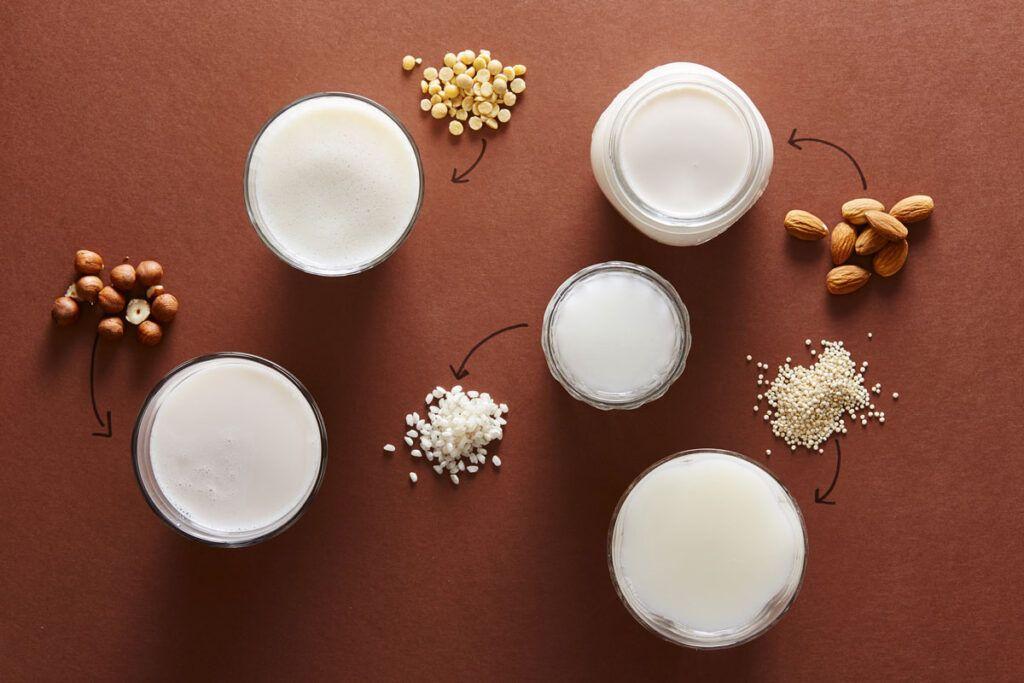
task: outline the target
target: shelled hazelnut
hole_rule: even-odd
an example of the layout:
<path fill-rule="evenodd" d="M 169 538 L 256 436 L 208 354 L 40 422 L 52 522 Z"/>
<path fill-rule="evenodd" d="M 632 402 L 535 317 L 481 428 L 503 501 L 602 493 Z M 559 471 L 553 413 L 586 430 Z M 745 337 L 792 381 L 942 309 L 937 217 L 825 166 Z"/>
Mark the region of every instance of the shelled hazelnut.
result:
<path fill-rule="evenodd" d="M 76 295 L 80 299 L 91 303 L 95 303 L 99 293 L 104 287 L 103 281 L 100 277 L 93 275 L 85 275 L 78 279 L 74 285 Z"/>
<path fill-rule="evenodd" d="M 145 346 L 156 346 L 162 341 L 162 330 L 159 324 L 149 320 L 147 320 L 138 325 L 136 333 L 138 341 Z"/>
<path fill-rule="evenodd" d="M 73 299 L 67 296 L 56 298 L 54 302 L 51 312 L 52 317 L 58 326 L 68 326 L 77 321 L 80 313 L 80 308 L 77 302 Z"/>
<path fill-rule="evenodd" d="M 135 285 L 136 281 L 136 270 L 131 264 L 123 263 L 113 268 L 110 273 L 110 280 L 113 287 L 122 292 L 130 292 Z"/>
<path fill-rule="evenodd" d="M 162 293 L 153 300 L 151 314 L 153 319 L 161 323 L 168 323 L 172 321 L 176 315 L 178 310 L 178 301 L 176 297 L 169 293 Z"/>
<path fill-rule="evenodd" d="M 125 328 L 123 320 L 119 317 L 108 317 L 101 320 L 98 326 L 98 335 L 105 340 L 112 341 L 118 341 L 123 337 Z"/>
<path fill-rule="evenodd" d="M 133 299 L 128 303 L 125 315 L 126 321 L 134 325 L 138 325 L 147 320 L 150 315 L 150 305 L 145 299 Z"/>
<path fill-rule="evenodd" d="M 135 270 L 141 285 L 148 288 L 157 285 L 161 282 L 163 275 L 163 268 L 158 262 L 151 260 L 146 260 L 141 262 Z"/>
<path fill-rule="evenodd" d="M 102 288 L 98 294 L 98 302 L 101 310 L 108 314 L 116 314 L 121 312 L 125 308 L 125 297 L 113 287 L 108 285 Z"/>
<path fill-rule="evenodd" d="M 166 288 L 162 285 L 155 285 L 148 287 L 146 294 L 147 299 L 151 300 L 164 293 Z"/>
<path fill-rule="evenodd" d="M 76 252 L 74 263 L 75 271 L 81 275 L 97 275 L 103 270 L 104 264 L 102 259 L 99 254 L 89 250 L 81 249 Z"/>

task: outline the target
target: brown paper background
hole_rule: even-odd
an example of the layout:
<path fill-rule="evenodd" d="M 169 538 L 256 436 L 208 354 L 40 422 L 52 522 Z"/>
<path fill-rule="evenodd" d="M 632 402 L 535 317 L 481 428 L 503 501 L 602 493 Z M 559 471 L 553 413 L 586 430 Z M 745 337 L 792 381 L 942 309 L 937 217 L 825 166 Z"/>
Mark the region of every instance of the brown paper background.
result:
<path fill-rule="evenodd" d="M 261 680 L 754 678 L 768 680 L 1021 677 L 1022 408 L 1021 173 L 1021 6 L 1018 2 L 534 3 L 218 3 L 6 3 L 0 8 L 3 270 L 0 411 L 0 679 L 161 679 L 228 676 Z M 727 447 L 761 459 L 791 489 L 806 516 L 810 552 L 804 586 L 791 612 L 768 635 L 737 649 L 702 654 L 662 643 L 631 620 L 613 592 L 604 561 L 607 526 L 618 496 L 638 472 L 668 453 L 701 446 Z M 130 466 L 130 427 L 149 387 L 182 360 L 223 349 L 258 353 L 294 371 L 319 400 L 331 439 L 330 464 L 318 498 L 295 528 L 260 547 L 228 552 L 189 542 L 164 527 L 142 502 Z M 246 221 L 241 173 L 251 137 L 274 110 L 306 93 L 336 88 L 381 101 L 406 123 L 421 148 L 426 176 L 424 209 L 410 239 L 385 265 L 358 277 L 322 280 L 291 270 L 264 248 Z M 776 162 L 767 194 L 729 233 L 697 249 L 663 247 L 635 232 L 606 204 L 591 176 L 587 152 L 593 122 L 614 94 L 650 67 L 674 60 L 703 62 L 735 80 L 759 106 L 774 135 Z M 582 266 L 612 258 L 646 263 L 674 283 L 690 310 L 694 341 L 686 372 L 665 398 L 640 410 L 606 415 L 574 401 L 548 375 L 538 339 L 543 308 L 559 282 Z M 789 455 L 752 413 L 754 370 L 741 359 L 800 357 L 807 338 L 842 338 L 883 386 L 888 423 L 850 433 L 832 507 L 812 502 L 833 477 L 834 456 Z M 183 309 L 161 348 L 146 351 L 129 340 L 97 358 L 97 400 L 113 414 L 113 439 L 94 438 L 88 379 L 92 324 L 56 331 L 48 320 L 49 301 L 66 286 L 72 252 L 85 245 L 108 257 L 159 258 Z M 796 206 L 836 220 L 840 203 L 861 193 L 853 166 L 837 151 L 808 142 L 800 152 L 785 144 L 792 129 L 846 146 L 865 168 L 871 194 L 889 203 L 910 193 L 929 192 L 939 204 L 931 224 L 913 227 L 910 263 L 900 275 L 844 299 L 824 294 L 827 246 L 785 239 L 780 218 Z M 420 465 L 420 484 L 410 487 L 408 456 L 382 457 L 380 444 L 401 439 L 404 416 L 484 334 L 517 321 L 531 324 L 490 342 L 472 358 L 467 385 L 491 392 L 513 408 L 500 473 L 486 471 L 455 489 Z M 446 50 L 482 46 L 529 67 L 528 90 L 466 185 L 448 180 L 478 154 L 475 135 L 454 141 L 418 108 L 417 80 L 397 68 L 408 51 L 437 63 Z"/>

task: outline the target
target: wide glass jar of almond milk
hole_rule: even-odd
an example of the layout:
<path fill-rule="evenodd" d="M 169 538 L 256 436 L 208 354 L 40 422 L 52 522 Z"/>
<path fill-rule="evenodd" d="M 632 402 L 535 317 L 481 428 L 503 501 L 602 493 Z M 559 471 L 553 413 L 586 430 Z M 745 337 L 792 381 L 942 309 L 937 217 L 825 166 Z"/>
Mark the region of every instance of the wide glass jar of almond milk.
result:
<path fill-rule="evenodd" d="M 772 140 L 765 121 L 752 101 L 738 86 L 711 68 L 692 63 L 671 63 L 650 70 L 616 96 L 600 117 L 592 133 L 591 160 L 596 180 L 609 201 L 637 229 L 657 241 L 677 247 L 701 244 L 724 232 L 750 209 L 766 188 L 773 163 Z"/>

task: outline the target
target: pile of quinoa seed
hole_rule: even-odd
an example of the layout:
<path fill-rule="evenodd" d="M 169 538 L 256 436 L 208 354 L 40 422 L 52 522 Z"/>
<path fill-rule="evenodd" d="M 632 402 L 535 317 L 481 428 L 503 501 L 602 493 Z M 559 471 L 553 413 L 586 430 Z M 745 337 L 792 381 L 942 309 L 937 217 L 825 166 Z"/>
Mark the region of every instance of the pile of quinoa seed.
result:
<path fill-rule="evenodd" d="M 807 366 L 795 364 L 790 356 L 778 367 L 774 378 L 768 378 L 770 365 L 757 361 L 757 403 L 753 408 L 755 415 L 763 412 L 762 419 L 771 426 L 772 432 L 794 451 L 801 446 L 820 453 L 825 452 L 822 446 L 833 434 L 847 434 L 848 423 L 859 422 L 865 428 L 870 419 L 884 425 L 886 413 L 876 408 L 871 395 L 880 395 L 882 386 L 879 382 L 869 388 L 865 386 L 865 373 L 869 370 L 867 361 L 856 363 L 842 341 L 821 340 L 821 352 L 813 348 L 811 340 L 807 338 L 805 345 L 815 362 Z M 899 393 L 893 393 L 895 401 Z M 746 361 L 754 360 L 748 355 Z"/>

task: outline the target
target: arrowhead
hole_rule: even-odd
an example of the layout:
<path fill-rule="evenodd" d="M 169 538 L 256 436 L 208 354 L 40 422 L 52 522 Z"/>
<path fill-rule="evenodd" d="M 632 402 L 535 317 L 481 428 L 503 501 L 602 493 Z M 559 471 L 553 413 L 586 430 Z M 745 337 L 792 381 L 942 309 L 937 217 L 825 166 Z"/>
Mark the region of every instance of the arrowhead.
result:
<path fill-rule="evenodd" d="M 816 487 L 815 491 L 814 502 L 820 504 L 835 505 L 835 502 L 830 500 L 826 500 L 825 497 L 821 496 L 818 489 Z"/>
<path fill-rule="evenodd" d="M 469 182 L 468 178 L 464 178 L 460 175 L 457 174 L 457 169 L 453 168 L 451 179 L 451 182 L 456 183 L 464 183 Z"/>
<path fill-rule="evenodd" d="M 791 133 L 788 140 L 788 144 L 789 144 L 797 149 L 802 149 L 795 138 L 797 131 L 795 127 Z"/>
<path fill-rule="evenodd" d="M 460 380 L 469 375 L 469 371 L 463 368 L 456 370 L 453 366 L 449 365 L 449 367 L 453 375 L 456 380 Z"/>
<path fill-rule="evenodd" d="M 96 432 L 92 433 L 93 436 L 97 436 L 107 438 L 112 438 L 112 422 L 111 411 L 107 410 L 106 432 Z"/>

